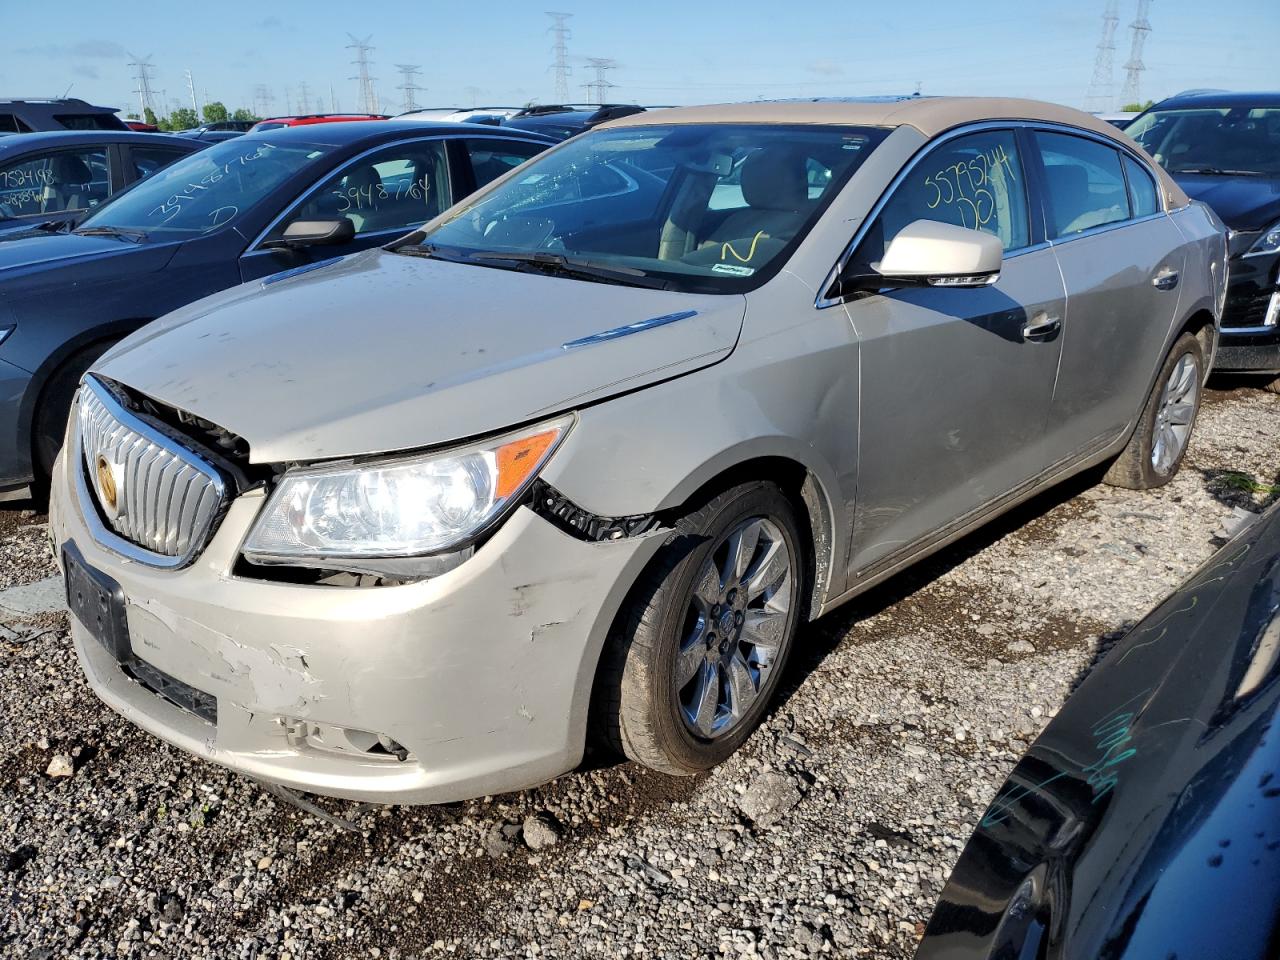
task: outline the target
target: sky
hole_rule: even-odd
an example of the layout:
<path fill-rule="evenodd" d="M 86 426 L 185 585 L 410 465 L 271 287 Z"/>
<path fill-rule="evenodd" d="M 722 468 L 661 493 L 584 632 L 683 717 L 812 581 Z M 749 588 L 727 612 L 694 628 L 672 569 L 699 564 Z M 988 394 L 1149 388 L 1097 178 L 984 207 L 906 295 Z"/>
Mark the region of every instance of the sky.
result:
<path fill-rule="evenodd" d="M 64 0 L 52 22 L 37 13 L 27 0 L 0 0 L 6 38 L 0 45 L 0 98 L 70 95 L 136 113 L 138 101 L 129 54 L 151 59 L 157 104 L 191 106 L 185 71 L 191 70 L 198 101 L 220 100 L 230 108 L 255 106 L 255 88 L 264 84 L 273 98 L 265 113 L 297 112 L 303 82 L 309 90 L 308 107 L 346 110 L 360 107 L 349 34 L 371 40 L 372 75 L 383 113 L 404 109 L 397 64 L 420 65 L 416 105 L 508 105 L 555 101 L 549 7 L 574 14 L 569 21 L 570 100 L 587 100 L 588 57 L 611 58 L 611 101 L 680 104 L 775 98 L 912 93 L 1024 96 L 1082 106 L 1093 74 L 1105 0 L 985 0 L 981 3 L 806 0 L 795 4 L 767 0 L 647 0 L 643 3 L 553 1 L 547 5 L 498 0 L 464 4 L 422 0 L 379 0 L 371 6 L 328 0 L 220 0 L 213 4 Z M 1237 0 L 1212 5 L 1201 0 L 1152 0 L 1140 92 L 1144 100 L 1190 88 L 1279 89 L 1280 61 L 1274 55 L 1280 0 Z M 1121 0 L 1114 59 L 1114 91 L 1119 98 L 1138 0 Z"/>

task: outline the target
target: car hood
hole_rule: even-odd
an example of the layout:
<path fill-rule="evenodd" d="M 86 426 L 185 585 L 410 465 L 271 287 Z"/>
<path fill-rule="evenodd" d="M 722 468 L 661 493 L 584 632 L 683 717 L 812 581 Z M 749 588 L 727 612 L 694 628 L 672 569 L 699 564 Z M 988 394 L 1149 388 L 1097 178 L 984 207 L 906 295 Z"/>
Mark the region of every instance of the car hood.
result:
<path fill-rule="evenodd" d="M 220 293 L 170 314 L 121 342 L 94 369 L 153 398 L 206 419 L 245 438 L 253 462 L 307 461 L 381 453 L 430 446 L 490 433 L 689 372 L 725 358 L 736 344 L 746 306 L 743 296 L 695 295 L 611 285 L 412 257 L 375 250 L 316 267 L 290 271 Z"/>
<path fill-rule="evenodd" d="M 82 272 L 91 264 L 101 263 L 101 269 L 114 273 L 126 269 L 137 273 L 161 268 L 171 259 L 179 243 L 135 243 L 120 238 L 20 231 L 0 232 L 0 283 L 8 285 L 23 277 L 42 277 L 50 271 L 66 267 L 75 267 L 77 281 L 96 277 L 96 267 L 91 275 Z"/>
<path fill-rule="evenodd" d="M 1230 229 L 1245 231 L 1261 230 L 1280 218 L 1280 177 L 1238 177 L 1180 174 L 1174 178 L 1188 195 L 1209 205 Z"/>

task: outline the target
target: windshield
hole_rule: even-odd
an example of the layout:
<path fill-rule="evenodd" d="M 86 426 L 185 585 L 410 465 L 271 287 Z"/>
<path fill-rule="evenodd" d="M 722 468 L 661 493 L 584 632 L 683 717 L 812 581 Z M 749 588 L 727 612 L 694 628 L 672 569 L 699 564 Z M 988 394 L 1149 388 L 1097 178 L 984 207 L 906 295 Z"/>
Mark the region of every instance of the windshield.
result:
<path fill-rule="evenodd" d="M 512 270 L 556 261 L 576 267 L 610 271 L 612 283 L 631 275 L 637 284 L 697 292 L 739 292 L 754 288 L 778 270 L 833 197 L 888 131 L 867 128 L 768 125 L 686 124 L 594 130 L 519 168 L 522 172 L 458 210 L 447 222 L 428 232 L 414 234 L 398 247 L 408 254 L 428 249 L 439 255 Z"/>
<path fill-rule="evenodd" d="M 154 239 L 201 235 L 231 224 L 287 179 L 329 152 L 333 148 L 306 144 L 277 145 L 265 140 L 249 141 L 238 139 L 217 144 L 177 161 L 122 194 L 83 221 L 78 231 L 112 229 L 138 232 Z"/>
<path fill-rule="evenodd" d="M 1153 110 L 1133 122 L 1124 131 L 1173 174 L 1191 173 L 1280 176 L 1280 105 L 1265 107 L 1232 107 Z"/>

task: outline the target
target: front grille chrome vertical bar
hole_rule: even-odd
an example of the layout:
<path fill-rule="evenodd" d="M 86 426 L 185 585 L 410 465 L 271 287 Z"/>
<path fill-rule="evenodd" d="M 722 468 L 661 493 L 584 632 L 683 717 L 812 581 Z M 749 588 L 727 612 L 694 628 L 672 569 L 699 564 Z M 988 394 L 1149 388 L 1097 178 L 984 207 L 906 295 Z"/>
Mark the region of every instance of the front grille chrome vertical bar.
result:
<path fill-rule="evenodd" d="M 124 407 L 101 382 L 91 375 L 85 377 L 79 396 L 79 424 L 75 432 L 78 492 L 87 517 L 93 512 L 95 537 L 106 545 L 141 562 L 163 567 L 179 567 L 189 562 L 209 538 L 229 495 L 221 473 L 212 464 Z M 102 473 L 111 478 L 106 490 Z"/>

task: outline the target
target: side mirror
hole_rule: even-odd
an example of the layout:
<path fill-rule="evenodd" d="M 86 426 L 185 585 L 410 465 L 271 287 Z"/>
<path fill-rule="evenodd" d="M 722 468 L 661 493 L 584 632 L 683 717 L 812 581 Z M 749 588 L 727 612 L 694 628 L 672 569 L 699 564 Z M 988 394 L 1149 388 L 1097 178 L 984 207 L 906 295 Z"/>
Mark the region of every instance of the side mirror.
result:
<path fill-rule="evenodd" d="M 909 285 L 963 287 L 981 287 L 998 281 L 1003 257 L 1003 245 L 997 237 L 983 232 L 936 221 L 918 220 L 903 228 L 893 239 L 880 263 L 870 265 L 881 285 Z"/>
<path fill-rule="evenodd" d="M 337 245 L 350 242 L 355 236 L 354 224 L 347 217 L 333 220 L 296 220 L 289 224 L 280 238 L 266 241 L 261 245 L 265 248 L 299 248 L 326 245 Z"/>

